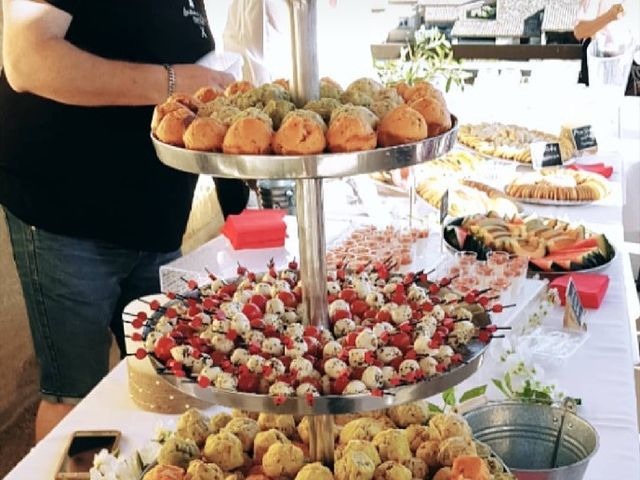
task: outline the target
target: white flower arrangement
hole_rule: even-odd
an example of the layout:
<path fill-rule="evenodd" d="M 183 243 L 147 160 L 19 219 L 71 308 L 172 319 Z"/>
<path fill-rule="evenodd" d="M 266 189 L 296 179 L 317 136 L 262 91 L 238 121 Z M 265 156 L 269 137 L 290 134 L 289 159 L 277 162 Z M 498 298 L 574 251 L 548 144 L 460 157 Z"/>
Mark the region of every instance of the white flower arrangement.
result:
<path fill-rule="evenodd" d="M 90 480 L 139 480 L 144 469 L 155 461 L 163 444 L 174 434 L 174 429 L 172 425 L 168 423 L 160 423 L 155 427 L 154 434 L 154 438 L 148 442 L 140 449 L 130 456 L 119 456 L 109 453 L 105 448 L 94 456 L 93 466 L 90 470 Z"/>

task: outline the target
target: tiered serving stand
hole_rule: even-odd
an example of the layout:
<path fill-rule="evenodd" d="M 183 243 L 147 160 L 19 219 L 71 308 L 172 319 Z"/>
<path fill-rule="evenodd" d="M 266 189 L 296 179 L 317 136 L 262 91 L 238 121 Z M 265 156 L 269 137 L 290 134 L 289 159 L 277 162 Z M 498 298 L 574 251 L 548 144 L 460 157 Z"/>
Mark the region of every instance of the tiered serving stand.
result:
<path fill-rule="evenodd" d="M 447 153 L 453 146 L 456 139 L 458 124 L 454 116 L 452 129 L 442 135 L 411 144 L 362 152 L 300 156 L 274 156 L 234 155 L 191 151 L 163 144 L 151 136 L 159 159 L 168 166 L 183 171 L 226 178 L 251 179 L 295 179 L 301 277 L 307 324 L 329 329 L 326 289 L 325 239 L 323 197 L 323 179 L 357 175 L 406 167 L 428 161 Z M 211 388 L 202 388 L 195 384 L 173 376 L 162 376 L 183 392 L 208 402 L 251 411 L 311 416 L 310 427 L 310 454 L 314 460 L 332 466 L 334 457 L 334 444 L 332 415 L 360 412 L 386 408 L 435 395 L 461 382 L 477 370 L 481 363 L 486 346 L 478 344 L 471 347 L 465 357 L 465 363 L 446 373 L 412 385 L 394 388 L 381 397 L 369 395 L 339 396 L 319 396 L 311 405 L 303 398 L 288 398 L 282 405 L 276 405 L 270 396 L 224 391 Z M 291 88 L 295 103 L 299 106 L 319 97 L 319 81 L 316 42 L 316 0 L 289 0 L 292 35 L 294 71 Z"/>

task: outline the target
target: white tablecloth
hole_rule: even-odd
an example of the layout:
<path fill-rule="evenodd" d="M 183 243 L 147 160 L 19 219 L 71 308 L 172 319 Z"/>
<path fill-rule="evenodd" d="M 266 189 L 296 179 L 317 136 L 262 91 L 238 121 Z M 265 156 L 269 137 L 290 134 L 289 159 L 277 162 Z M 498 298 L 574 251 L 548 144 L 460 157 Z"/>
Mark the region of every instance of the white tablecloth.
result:
<path fill-rule="evenodd" d="M 640 479 L 640 449 L 638 439 L 635 387 L 632 370 L 633 359 L 637 354 L 637 345 L 632 337 L 627 304 L 633 300 L 637 305 L 628 256 L 620 254 L 606 272 L 612 281 L 601 309 L 589 313 L 589 340 L 557 373 L 558 382 L 569 395 L 582 398 L 583 402 L 580 413 L 596 427 L 600 436 L 600 449 L 591 462 L 585 480 Z M 143 445 L 153 433 L 153 428 L 159 421 L 172 419 L 176 417 L 143 412 L 129 398 L 125 362 L 122 362 L 43 440 L 26 456 L 6 478 L 11 480 L 40 479 L 53 479 L 56 466 L 71 432 L 80 429 L 118 429 L 123 432 L 122 451 L 128 453 Z M 586 221 L 588 226 L 597 231 L 603 231 L 617 247 L 622 244 L 623 234 L 621 219 L 622 196 L 619 187 L 621 174 L 618 162 L 616 181 L 619 194 L 616 198 L 588 207 L 555 209 L 541 208 L 537 211 Z M 482 375 L 482 371 L 475 377 L 464 383 L 470 385 L 477 384 Z"/>

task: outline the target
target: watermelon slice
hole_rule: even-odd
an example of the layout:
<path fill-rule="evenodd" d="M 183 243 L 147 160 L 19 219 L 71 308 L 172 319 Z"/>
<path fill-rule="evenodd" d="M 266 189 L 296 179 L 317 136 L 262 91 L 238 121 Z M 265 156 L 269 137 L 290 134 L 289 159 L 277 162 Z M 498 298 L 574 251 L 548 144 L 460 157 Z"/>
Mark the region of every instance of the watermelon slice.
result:
<path fill-rule="evenodd" d="M 453 227 L 456 238 L 457 244 L 461 247 L 463 247 L 465 243 L 468 233 L 466 229 L 462 227 L 455 226 Z"/>
<path fill-rule="evenodd" d="M 598 247 L 598 238 L 596 238 L 600 235 L 596 235 L 586 239 L 577 241 L 569 248 L 572 249 L 578 249 L 590 247 Z"/>
<path fill-rule="evenodd" d="M 548 272 L 552 271 L 553 261 L 554 260 L 549 260 L 545 258 L 533 258 L 529 259 L 529 261 L 531 265 L 532 264 L 542 271 Z"/>

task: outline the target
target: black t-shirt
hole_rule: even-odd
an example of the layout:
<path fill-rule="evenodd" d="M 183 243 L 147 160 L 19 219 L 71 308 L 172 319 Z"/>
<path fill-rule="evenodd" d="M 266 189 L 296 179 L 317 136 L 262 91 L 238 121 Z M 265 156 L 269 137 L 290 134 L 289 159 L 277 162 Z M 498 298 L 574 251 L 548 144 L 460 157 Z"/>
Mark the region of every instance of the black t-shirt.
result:
<path fill-rule="evenodd" d="M 122 247 L 147 251 L 170 251 L 179 247 L 190 209 L 197 177 L 165 167 L 157 158 L 149 137 L 152 107 L 80 107 L 66 105 L 31 94 L 13 92 L 3 73 L 0 79 L 0 203 L 25 222 L 53 233 L 103 240 Z M 65 39 L 79 48 L 105 58 L 143 63 L 164 64 L 193 63 L 214 48 L 213 38 L 207 24 L 203 0 L 49 0 L 51 4 L 74 16 Z"/>

